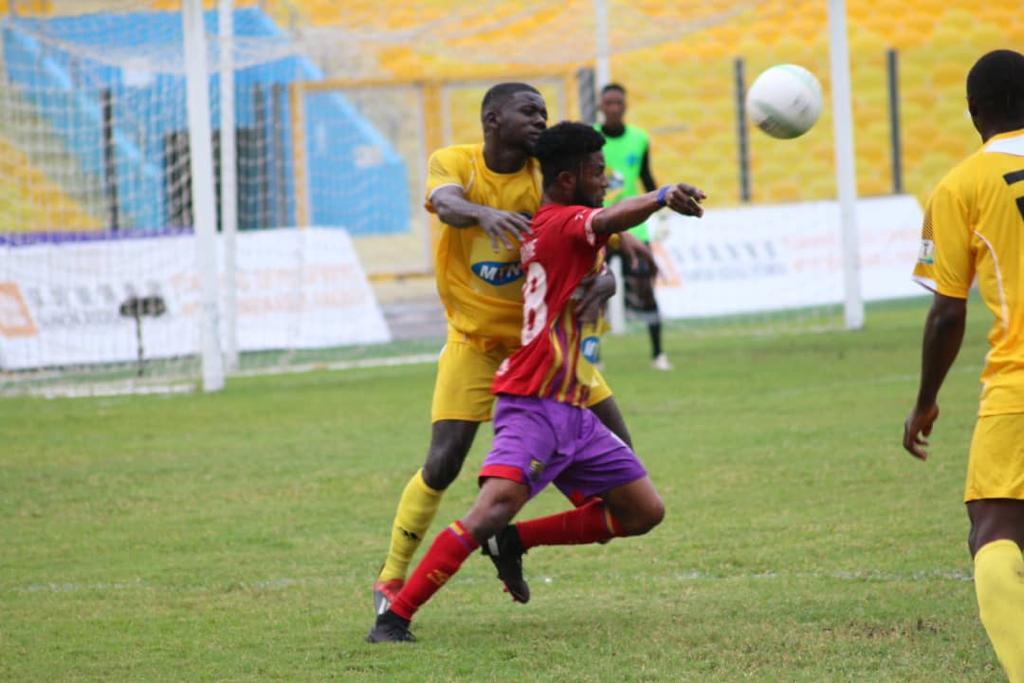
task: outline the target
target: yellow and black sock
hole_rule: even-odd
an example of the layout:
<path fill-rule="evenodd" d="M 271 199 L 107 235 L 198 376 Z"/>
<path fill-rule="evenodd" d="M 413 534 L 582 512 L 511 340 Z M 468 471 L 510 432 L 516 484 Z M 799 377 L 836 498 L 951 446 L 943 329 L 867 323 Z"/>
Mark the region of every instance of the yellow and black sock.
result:
<path fill-rule="evenodd" d="M 997 655 L 1011 683 L 1024 683 L 1024 580 L 1024 559 L 1019 546 L 1011 540 L 998 540 L 986 544 L 974 555 L 975 585 L 981 620 Z"/>
<path fill-rule="evenodd" d="M 412 558 L 425 535 L 439 507 L 444 491 L 430 488 L 424 481 L 421 468 L 410 480 L 404 490 L 400 499 L 393 525 L 390 547 L 385 563 L 378 577 L 378 581 L 388 581 L 396 579 L 404 579 Z"/>

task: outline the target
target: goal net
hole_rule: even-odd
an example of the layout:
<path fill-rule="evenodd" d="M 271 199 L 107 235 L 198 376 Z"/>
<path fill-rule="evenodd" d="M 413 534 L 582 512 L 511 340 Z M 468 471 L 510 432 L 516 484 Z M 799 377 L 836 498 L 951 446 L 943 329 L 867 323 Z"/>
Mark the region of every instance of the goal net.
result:
<path fill-rule="evenodd" d="M 685 0 L 680 2 L 609 0 L 417 0 L 391 4 L 358 0 L 235 0 L 229 32 L 214 1 L 203 2 L 213 196 L 219 283 L 216 302 L 205 301 L 196 259 L 197 215 L 180 0 L 0 0 L 0 385 L 5 389 L 43 381 L 87 387 L 110 378 L 137 388 L 199 378 L 199 319 L 213 315 L 230 368 L 276 368 L 372 355 L 363 345 L 444 331 L 430 275 L 433 228 L 422 206 L 426 157 L 440 145 L 480 140 L 479 101 L 489 84 L 524 79 L 540 87 L 553 119 L 592 117 L 601 64 L 628 92 L 627 122 L 650 132 L 652 171 L 659 184 L 682 179 L 701 186 L 709 196 L 703 221 L 663 216 L 652 221 L 662 314 L 694 330 L 731 333 L 740 327 L 776 332 L 841 326 L 843 249 L 837 208 L 828 5 L 824 0 Z M 847 1 L 861 289 L 867 301 L 913 295 L 907 274 L 915 254 L 921 203 L 944 172 L 978 144 L 963 104 L 963 78 L 977 55 L 1024 41 L 1024 22 L 1015 3 L 921 0 L 876 3 Z M 800 63 L 817 76 L 826 92 L 825 111 L 814 129 L 796 140 L 777 141 L 750 127 L 741 110 L 745 89 L 762 70 L 777 63 Z M 223 73 L 232 73 L 233 96 L 222 98 Z M 395 322 L 394 311 L 411 311 L 412 323 Z M 235 152 L 222 169 L 221 148 Z"/>
<path fill-rule="evenodd" d="M 202 321 L 210 321 L 216 331 L 215 351 L 240 372 L 349 358 L 353 348 L 391 338 L 350 238 L 369 230 L 407 231 L 408 212 L 393 207 L 406 202 L 405 162 L 343 97 L 317 102 L 307 136 L 297 128 L 294 84 L 323 78 L 323 73 L 258 6 L 240 6 L 230 16 L 230 34 L 212 8 L 203 14 L 206 66 L 200 80 L 207 93 L 206 130 L 196 132 L 190 110 L 182 9 L 179 2 L 121 2 L 9 3 L 3 8 L 0 80 L 0 330 L 0 387 L 11 392 L 37 388 L 60 393 L 193 389 L 201 378 Z M 216 238 L 200 247 L 203 198 L 194 192 L 204 162 L 214 186 L 209 194 Z M 297 161 L 317 172 L 332 164 L 316 181 L 346 190 L 328 196 L 297 186 Z M 212 307 L 201 269 L 203 249 L 215 251 Z M 233 139 L 230 175 L 220 167 L 226 130 Z M 196 135 L 209 137 L 207 159 L 193 162 Z M 222 74 L 230 69 L 233 97 L 222 99 Z M 303 141 L 309 140 L 315 155 L 304 154 Z"/>

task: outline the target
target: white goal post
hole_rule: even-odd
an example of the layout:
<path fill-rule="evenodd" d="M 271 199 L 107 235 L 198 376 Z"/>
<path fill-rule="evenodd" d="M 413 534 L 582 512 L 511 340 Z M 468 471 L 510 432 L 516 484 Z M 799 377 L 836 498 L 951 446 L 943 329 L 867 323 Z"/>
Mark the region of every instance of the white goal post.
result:
<path fill-rule="evenodd" d="M 224 365 L 220 347 L 218 324 L 219 318 L 217 253 L 216 248 L 216 218 L 208 84 L 207 48 L 201 0 L 183 0 L 182 13 L 184 49 L 186 73 L 192 195 L 194 202 L 197 266 L 201 289 L 200 346 L 203 391 L 218 391 L 224 387 Z"/>

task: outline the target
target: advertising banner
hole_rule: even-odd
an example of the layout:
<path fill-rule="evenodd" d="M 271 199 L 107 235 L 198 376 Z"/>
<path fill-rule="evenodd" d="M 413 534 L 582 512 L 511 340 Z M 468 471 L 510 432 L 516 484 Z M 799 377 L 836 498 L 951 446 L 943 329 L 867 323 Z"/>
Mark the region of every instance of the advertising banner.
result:
<path fill-rule="evenodd" d="M 683 318 L 778 310 L 841 303 L 843 299 L 843 255 L 838 202 L 805 203 L 709 210 L 700 220 L 672 214 L 666 219 L 667 236 L 653 244 L 660 271 L 657 295 L 661 312 L 667 318 Z M 911 281 L 910 274 L 917 259 L 923 213 L 915 196 L 898 195 L 858 200 L 857 206 L 860 258 L 860 280 L 864 301 L 920 296 L 926 292 Z"/>
<path fill-rule="evenodd" d="M 135 360 L 138 352 L 135 319 L 121 314 L 121 306 L 132 297 L 160 297 L 166 309 L 159 317 L 142 317 L 142 343 L 147 359 L 195 354 L 198 350 L 198 317 L 201 305 L 194 236 L 188 231 L 129 234 L 93 233 L 9 236 L 0 245 L 0 368 L 15 369 Z M 314 348 L 390 341 L 390 334 L 346 231 L 311 228 L 241 232 L 237 239 L 237 335 L 240 351 L 297 348 Z"/>

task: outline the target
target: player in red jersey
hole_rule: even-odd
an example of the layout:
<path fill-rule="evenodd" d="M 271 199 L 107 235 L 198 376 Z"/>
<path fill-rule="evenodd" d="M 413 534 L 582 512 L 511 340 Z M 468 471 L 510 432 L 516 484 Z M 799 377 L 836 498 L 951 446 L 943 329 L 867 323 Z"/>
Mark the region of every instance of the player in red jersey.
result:
<path fill-rule="evenodd" d="M 501 364 L 491 389 L 498 395 L 493 446 L 480 471 L 481 490 L 472 508 L 437 537 L 387 611 L 380 615 L 366 639 L 371 642 L 414 640 L 408 626 L 413 615 L 457 570 L 483 541 L 509 591 L 522 603 L 529 597 L 522 575 L 521 556 L 533 546 L 598 543 L 615 537 L 643 535 L 662 521 L 665 507 L 637 455 L 585 408 L 594 374 L 591 363 L 597 352 L 596 321 L 583 320 L 576 310 L 581 281 L 603 268 L 603 248 L 610 235 L 637 225 L 664 206 L 686 215 L 701 216 L 704 192 L 685 184 L 665 186 L 658 191 L 626 199 L 610 208 L 601 208 L 607 186 L 602 135 L 585 124 L 563 122 L 542 133 L 534 151 L 542 167 L 544 198 L 532 222 L 533 237 L 522 245 L 521 258 L 526 274 L 522 347 Z M 509 525 L 522 506 L 551 482 L 572 500 L 586 503 L 570 511 Z"/>

